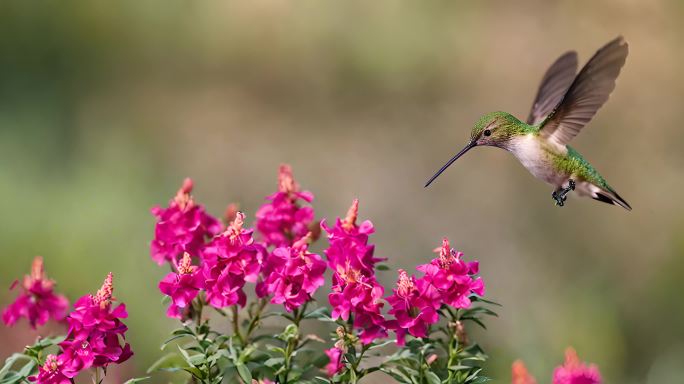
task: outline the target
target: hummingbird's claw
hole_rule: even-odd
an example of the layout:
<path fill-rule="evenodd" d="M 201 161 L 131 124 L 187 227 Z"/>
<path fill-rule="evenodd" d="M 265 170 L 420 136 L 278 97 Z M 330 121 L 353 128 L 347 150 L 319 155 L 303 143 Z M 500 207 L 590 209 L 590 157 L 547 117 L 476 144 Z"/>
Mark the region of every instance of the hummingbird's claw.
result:
<path fill-rule="evenodd" d="M 552 193 L 552 197 L 555 201 L 555 204 L 562 207 L 567 199 L 567 194 L 574 190 L 575 190 L 576 184 L 573 179 L 568 179 L 568 187 L 564 188 L 560 188 Z"/>

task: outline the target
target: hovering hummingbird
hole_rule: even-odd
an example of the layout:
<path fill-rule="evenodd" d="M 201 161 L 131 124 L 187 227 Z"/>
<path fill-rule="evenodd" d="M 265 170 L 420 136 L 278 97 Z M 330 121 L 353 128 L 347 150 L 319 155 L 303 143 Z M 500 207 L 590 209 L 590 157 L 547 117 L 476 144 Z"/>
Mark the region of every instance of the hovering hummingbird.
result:
<path fill-rule="evenodd" d="M 567 145 L 593 117 L 601 106 L 606 102 L 615 86 L 615 81 L 628 55 L 628 44 L 622 37 L 618 37 L 597 51 L 577 75 L 577 53 L 571 50 L 560 56 L 545 73 L 527 120 L 523 122 L 506 112 L 493 112 L 482 116 L 473 128 L 468 144 L 431 177 L 425 185 L 429 186 L 441 173 L 466 152 L 477 146 L 494 146 L 511 152 L 531 174 L 555 187 L 552 196 L 558 206 L 563 206 L 570 191 L 574 191 L 580 196 L 589 196 L 596 200 L 632 210 L 630 206 L 579 153 Z"/>

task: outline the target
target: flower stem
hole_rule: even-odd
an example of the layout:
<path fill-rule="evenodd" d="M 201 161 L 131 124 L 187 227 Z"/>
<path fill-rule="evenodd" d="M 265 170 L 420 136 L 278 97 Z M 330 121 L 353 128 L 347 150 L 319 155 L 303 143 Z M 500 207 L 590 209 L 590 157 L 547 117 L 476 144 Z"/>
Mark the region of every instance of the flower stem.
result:
<path fill-rule="evenodd" d="M 297 334 L 293 337 L 288 340 L 286 348 L 286 352 L 284 366 L 283 378 L 282 383 L 287 384 L 288 382 L 288 377 L 292 367 L 292 354 L 297 350 L 299 343 L 299 326 L 302 319 L 305 313 L 308 302 L 307 302 L 300 308 L 294 309 L 293 314 L 293 323 L 297 328 Z"/>
<path fill-rule="evenodd" d="M 232 320 L 234 336 L 236 336 L 244 347 L 245 343 L 245 340 L 241 334 L 239 324 L 239 320 L 238 307 L 239 306 L 235 305 L 231 307 L 232 311 Z"/>
<path fill-rule="evenodd" d="M 253 332 L 258 326 L 260 321 L 261 315 L 268 302 L 268 298 L 261 298 L 259 300 L 257 308 L 249 323 L 247 331 L 245 337 L 245 342 L 249 344 L 250 337 Z"/>

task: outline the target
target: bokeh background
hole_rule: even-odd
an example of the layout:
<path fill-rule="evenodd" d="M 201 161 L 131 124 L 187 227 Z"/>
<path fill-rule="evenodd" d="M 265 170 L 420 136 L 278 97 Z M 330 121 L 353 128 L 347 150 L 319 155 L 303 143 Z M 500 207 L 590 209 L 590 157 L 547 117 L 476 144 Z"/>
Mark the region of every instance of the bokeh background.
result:
<path fill-rule="evenodd" d="M 208 2 L 152 1 L 0 2 L 0 287 L 27 273 L 34 254 L 45 256 L 47 272 L 72 300 L 98 288 L 107 271 L 115 272 L 116 296 L 129 306 L 129 339 L 137 356 L 122 367 L 124 378 L 140 374 L 160 355 L 159 345 L 175 322 L 166 319 L 156 284 L 166 272 L 150 260 L 148 248 L 155 224 L 148 208 L 169 201 L 186 175 L 196 180 L 195 198 L 219 217 L 228 202 L 238 202 L 250 216 L 275 188 L 278 163 L 290 162 L 301 185 L 314 192 L 318 218 L 343 215 L 354 196 L 361 199 L 361 216 L 375 222 L 377 251 L 394 268 L 410 269 L 428 259 L 444 234 L 469 258 L 480 260 L 489 297 L 505 305 L 485 332 L 471 331 L 493 358 L 487 369 L 498 383 L 508 383 L 510 362 L 521 357 L 541 383 L 550 382 L 552 368 L 562 361 L 564 347 L 573 345 L 584 359 L 599 364 L 606 381 L 614 383 L 681 383 L 684 372 L 684 205 L 682 104 L 684 85 L 680 73 L 684 50 L 684 3 L 675 0 L 424 2 L 389 1 L 293 2 L 283 0 Z M 501 109 L 525 118 L 543 71 L 561 52 L 576 48 L 583 63 L 600 45 L 623 33 L 631 51 L 612 98 L 573 143 L 635 208 L 632 212 L 589 200 L 572 199 L 563 210 L 553 206 L 550 187 L 534 179 L 509 154 L 493 149 L 473 150 L 426 190 L 422 183 L 465 142 L 473 122 L 483 113 Z M 0 325 L 0 359 L 36 337 L 24 324 L 12 329 Z M 389 287 L 396 280 L 395 272 L 383 272 L 380 279 Z M 0 289 L 0 304 L 5 307 L 15 293 Z M 157 376 L 153 383 L 172 379 Z"/>

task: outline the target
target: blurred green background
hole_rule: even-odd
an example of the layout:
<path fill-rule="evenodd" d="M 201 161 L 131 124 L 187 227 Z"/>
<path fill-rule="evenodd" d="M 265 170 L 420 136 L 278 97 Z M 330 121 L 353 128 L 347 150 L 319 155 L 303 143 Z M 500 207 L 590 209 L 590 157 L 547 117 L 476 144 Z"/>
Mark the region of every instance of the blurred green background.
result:
<path fill-rule="evenodd" d="M 378 255 L 388 257 L 391 267 L 409 269 L 428 260 L 444 234 L 470 259 L 480 259 L 489 297 L 504 305 L 487 332 L 472 331 L 492 357 L 488 370 L 498 383 L 508 383 L 510 362 L 521 357 L 542 384 L 550 381 L 552 367 L 561 362 L 564 347 L 574 345 L 583 359 L 599 364 L 607 383 L 681 383 L 684 372 L 684 239 L 682 106 L 684 82 L 679 74 L 684 53 L 684 3 L 674 0 L 474 2 L 344 1 L 149 1 L 106 2 L 12 1 L 0 2 L 0 227 L 1 288 L 27 272 L 34 254 L 44 255 L 47 271 L 71 300 L 97 289 L 108 270 L 115 272 L 115 295 L 129 306 L 129 338 L 136 355 L 118 371 L 123 379 L 141 373 L 160 354 L 159 345 L 175 322 L 166 319 L 156 284 L 167 271 L 151 261 L 148 250 L 154 223 L 149 207 L 169 201 L 186 175 L 195 179 L 195 197 L 217 216 L 234 200 L 251 216 L 276 185 L 277 165 L 290 162 L 301 185 L 316 194 L 315 207 L 319 218 L 343 215 L 354 196 L 361 199 L 361 217 L 374 220 Z M 524 119 L 544 70 L 562 51 L 577 49 L 583 63 L 600 45 L 623 33 L 631 51 L 612 98 L 573 143 L 635 209 L 631 212 L 589 200 L 572 199 L 563 210 L 553 206 L 550 187 L 534 179 L 506 152 L 484 148 L 469 153 L 427 190 L 421 187 L 428 176 L 464 144 L 474 120 L 487 111 L 506 110 Z M 0 359 L 33 340 L 34 335 L 24 324 L 12 329 L 0 325 Z M 394 272 L 383 272 L 380 279 L 389 287 L 396 279 Z M 4 307 L 15 295 L 0 289 L 0 304 Z"/>

